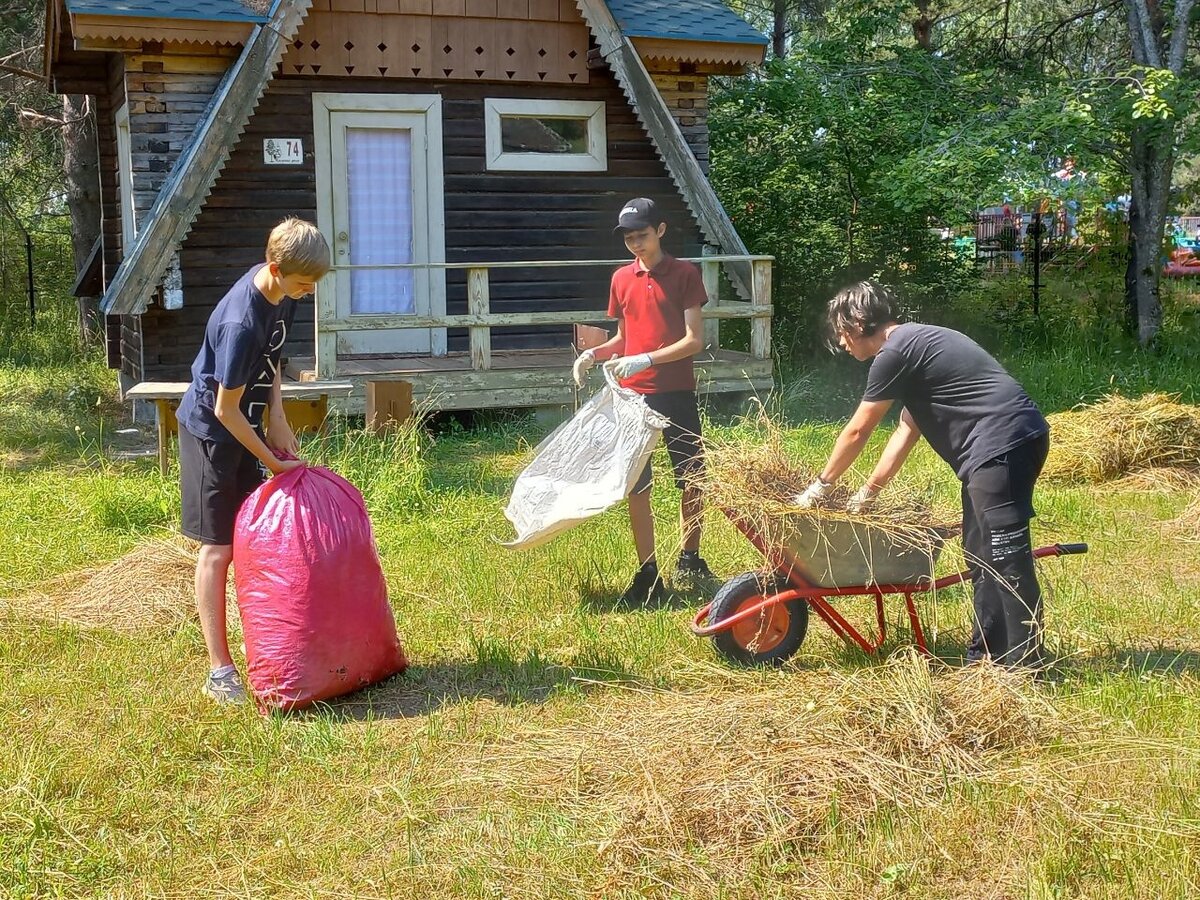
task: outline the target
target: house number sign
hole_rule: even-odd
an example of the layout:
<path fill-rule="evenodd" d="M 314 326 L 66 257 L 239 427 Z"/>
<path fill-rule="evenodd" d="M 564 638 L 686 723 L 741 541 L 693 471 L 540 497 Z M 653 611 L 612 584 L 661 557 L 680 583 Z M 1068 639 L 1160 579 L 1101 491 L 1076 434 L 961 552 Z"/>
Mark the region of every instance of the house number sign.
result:
<path fill-rule="evenodd" d="M 263 163 L 270 165 L 299 165 L 303 163 L 304 156 L 301 138 L 265 138 L 263 142 Z"/>

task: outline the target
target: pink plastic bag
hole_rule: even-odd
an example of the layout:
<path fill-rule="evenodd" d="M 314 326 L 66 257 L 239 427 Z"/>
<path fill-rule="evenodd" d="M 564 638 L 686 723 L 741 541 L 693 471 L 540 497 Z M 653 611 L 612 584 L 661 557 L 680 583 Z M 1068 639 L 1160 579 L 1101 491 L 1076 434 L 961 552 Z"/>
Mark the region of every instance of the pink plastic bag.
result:
<path fill-rule="evenodd" d="M 398 639 L 368 515 L 360 492 L 343 478 L 324 468 L 303 466 L 268 480 L 245 501 L 236 520 L 233 553 L 237 598 L 246 648 L 249 687 L 262 708 L 298 709 L 319 701 L 349 693 L 403 671 L 408 664 Z"/>

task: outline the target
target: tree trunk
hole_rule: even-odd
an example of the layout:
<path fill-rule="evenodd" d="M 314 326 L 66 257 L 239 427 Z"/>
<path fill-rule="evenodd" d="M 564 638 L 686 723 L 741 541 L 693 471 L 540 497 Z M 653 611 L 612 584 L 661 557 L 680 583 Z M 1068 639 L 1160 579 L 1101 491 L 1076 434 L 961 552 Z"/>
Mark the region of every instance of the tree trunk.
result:
<path fill-rule="evenodd" d="M 1125 276 L 1125 330 L 1131 336 L 1136 336 L 1138 327 L 1138 302 L 1137 298 L 1138 260 L 1137 244 L 1135 237 L 1138 229 L 1139 211 L 1137 201 L 1131 197 L 1128 216 L 1128 225 L 1126 237 L 1127 253 Z"/>
<path fill-rule="evenodd" d="M 1174 158 L 1173 151 L 1174 129 L 1137 124 L 1133 130 L 1131 159 L 1132 201 L 1137 206 L 1138 214 L 1130 223 L 1135 250 L 1135 274 L 1134 293 L 1136 300 L 1138 341 L 1144 346 L 1154 341 L 1162 325 L 1162 310 L 1159 297 L 1160 275 L 1159 261 L 1162 250 Z"/>
<path fill-rule="evenodd" d="M 787 10 L 786 0 L 774 0 L 773 7 L 772 51 L 775 59 L 784 59 L 787 53 L 786 38 Z"/>
<path fill-rule="evenodd" d="M 1138 211 L 1136 220 L 1131 217 L 1132 240 L 1135 246 L 1133 261 L 1133 292 L 1136 303 L 1138 341 L 1145 347 L 1157 338 L 1162 322 L 1162 310 L 1159 296 L 1161 255 L 1174 166 L 1175 118 L 1160 123 L 1152 118 L 1137 118 L 1130 135 L 1131 198 Z M 1195 0 L 1176 0 L 1171 12 L 1172 26 L 1168 37 L 1166 30 L 1166 11 L 1157 0 L 1125 0 L 1132 59 L 1135 63 L 1148 69 L 1165 69 L 1179 77 L 1190 52 L 1188 40 Z"/>
<path fill-rule="evenodd" d="M 929 13 L 930 0 L 916 0 L 918 15 L 917 19 L 913 22 L 912 28 L 914 37 L 919 47 L 928 52 L 932 50 L 932 20 Z"/>
<path fill-rule="evenodd" d="M 84 95 L 64 95 L 63 102 L 64 171 L 67 191 L 67 201 L 72 223 L 73 252 L 76 274 L 81 272 L 101 231 L 101 214 L 98 149 L 94 105 Z M 98 297 L 80 296 L 78 300 L 80 335 L 88 343 L 103 333 Z"/>

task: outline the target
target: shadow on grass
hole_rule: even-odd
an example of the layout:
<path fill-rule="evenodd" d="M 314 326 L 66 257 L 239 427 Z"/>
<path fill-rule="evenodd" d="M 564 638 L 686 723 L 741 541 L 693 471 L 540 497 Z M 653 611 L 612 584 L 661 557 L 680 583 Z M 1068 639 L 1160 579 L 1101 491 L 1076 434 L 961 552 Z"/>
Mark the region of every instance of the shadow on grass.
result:
<path fill-rule="evenodd" d="M 1098 675 L 1137 677 L 1145 676 L 1176 677 L 1200 675 L 1200 651 L 1161 647 L 1146 648 L 1113 648 L 1093 654 L 1063 657 L 1056 665 L 1063 673 L 1083 677 Z"/>
<path fill-rule="evenodd" d="M 579 594 L 580 605 L 591 612 L 600 614 L 663 610 L 696 610 L 710 602 L 720 585 L 715 581 L 711 584 L 702 582 L 694 584 L 668 582 L 666 591 L 661 599 L 643 604 L 631 604 L 622 602 L 623 587 L 614 587 L 602 585 L 582 585 Z"/>
<path fill-rule="evenodd" d="M 320 705 L 299 715 L 328 717 L 344 721 L 399 718 L 428 715 L 444 708 L 481 699 L 510 706 L 542 703 L 554 696 L 569 693 L 588 693 L 606 684 L 617 684 L 635 680 L 620 660 L 586 652 L 565 665 L 545 658 L 535 649 L 519 657 L 504 647 L 491 644 L 479 648 L 478 659 L 441 662 L 412 666 L 406 672 L 359 692 Z"/>

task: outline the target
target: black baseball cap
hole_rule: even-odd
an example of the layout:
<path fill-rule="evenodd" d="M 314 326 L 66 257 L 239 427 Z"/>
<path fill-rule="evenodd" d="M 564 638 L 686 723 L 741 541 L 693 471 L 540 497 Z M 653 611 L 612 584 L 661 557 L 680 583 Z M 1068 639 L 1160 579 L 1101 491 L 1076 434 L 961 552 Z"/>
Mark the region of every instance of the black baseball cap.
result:
<path fill-rule="evenodd" d="M 664 221 L 654 201 L 648 198 L 634 198 L 625 203 L 619 214 L 618 225 L 614 227 L 614 232 L 625 232 L 650 227 L 655 228 Z"/>

